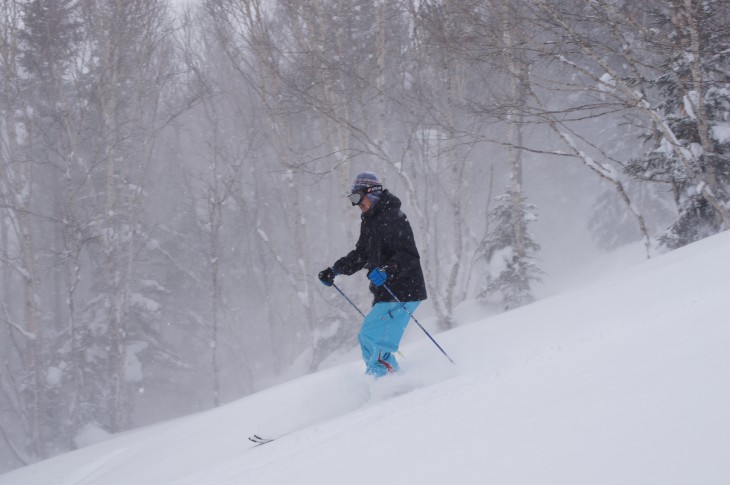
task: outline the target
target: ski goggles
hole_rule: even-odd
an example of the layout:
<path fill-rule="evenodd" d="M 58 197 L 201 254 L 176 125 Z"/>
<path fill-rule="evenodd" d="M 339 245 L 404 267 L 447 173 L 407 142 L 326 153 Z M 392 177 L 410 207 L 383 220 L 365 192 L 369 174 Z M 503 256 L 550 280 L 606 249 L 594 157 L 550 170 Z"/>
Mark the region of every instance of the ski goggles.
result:
<path fill-rule="evenodd" d="M 356 206 L 360 204 L 365 196 L 370 193 L 382 190 L 382 185 L 374 185 L 369 187 L 368 187 L 352 193 L 347 196 L 353 206 Z"/>

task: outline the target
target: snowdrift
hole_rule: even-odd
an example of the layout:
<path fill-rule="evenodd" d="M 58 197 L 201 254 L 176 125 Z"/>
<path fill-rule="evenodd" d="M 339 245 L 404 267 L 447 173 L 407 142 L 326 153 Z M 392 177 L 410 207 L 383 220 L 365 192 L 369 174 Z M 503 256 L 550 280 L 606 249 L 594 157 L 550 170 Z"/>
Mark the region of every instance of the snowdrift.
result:
<path fill-rule="evenodd" d="M 139 430 L 0 476 L 0 485 L 56 485 L 393 484 L 598 484 L 725 485 L 730 483 L 730 276 L 730 231 L 702 241 L 602 279 L 585 288 L 545 299 L 528 306 L 435 336 L 458 364 L 453 367 L 425 337 L 404 347 L 403 374 L 375 381 L 364 376 L 361 362 L 339 366 L 270 389 L 213 410 Z M 253 433 L 279 438 L 260 447 L 246 439 Z"/>

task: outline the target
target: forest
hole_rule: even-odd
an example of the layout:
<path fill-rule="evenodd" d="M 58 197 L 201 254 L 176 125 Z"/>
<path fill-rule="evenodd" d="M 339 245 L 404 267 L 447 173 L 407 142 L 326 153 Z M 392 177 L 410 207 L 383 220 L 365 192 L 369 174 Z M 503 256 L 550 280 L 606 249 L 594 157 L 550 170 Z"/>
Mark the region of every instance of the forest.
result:
<path fill-rule="evenodd" d="M 102 436 L 220 405 L 276 382 L 318 369 L 355 344 L 360 320 L 346 301 L 317 281 L 317 273 L 350 250 L 358 235 L 359 215 L 346 199 L 353 175 L 364 170 L 377 171 L 386 187 L 401 198 L 417 238 L 429 294 L 428 308 L 441 332 L 456 327 L 458 305 L 477 300 L 489 314 L 531 303 L 550 280 L 549 254 L 579 252 L 587 243 L 603 252 L 638 243 L 647 259 L 730 228 L 730 3 L 725 0 L 165 0 L 0 0 L 0 464 L 0 473 L 76 448 Z M 363 306 L 370 302 L 364 278 L 350 277 L 340 286 Z"/>

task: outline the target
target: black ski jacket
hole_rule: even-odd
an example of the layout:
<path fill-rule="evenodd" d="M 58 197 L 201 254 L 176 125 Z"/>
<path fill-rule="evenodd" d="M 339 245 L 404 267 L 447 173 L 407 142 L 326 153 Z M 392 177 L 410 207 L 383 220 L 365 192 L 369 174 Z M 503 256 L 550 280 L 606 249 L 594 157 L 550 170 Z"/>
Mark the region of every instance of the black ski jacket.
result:
<path fill-rule="evenodd" d="M 351 275 L 362 269 L 369 270 L 387 265 L 389 267 L 387 285 L 401 302 L 426 300 L 427 296 L 424 278 L 411 226 L 405 214 L 400 210 L 401 201 L 387 190 L 384 190 L 380 199 L 369 211 L 362 214 L 360 234 L 354 250 L 335 262 L 333 268 L 338 274 Z M 395 301 L 384 287 L 377 287 L 370 283 L 370 290 L 374 296 L 373 303 Z"/>

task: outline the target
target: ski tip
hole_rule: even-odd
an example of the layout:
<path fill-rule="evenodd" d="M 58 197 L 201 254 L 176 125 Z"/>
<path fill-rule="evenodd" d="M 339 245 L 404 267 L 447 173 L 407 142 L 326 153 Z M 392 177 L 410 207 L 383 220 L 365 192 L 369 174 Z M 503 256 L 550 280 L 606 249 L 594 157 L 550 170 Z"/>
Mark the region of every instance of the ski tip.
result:
<path fill-rule="evenodd" d="M 266 438 L 256 434 L 253 435 L 248 437 L 248 440 L 258 445 L 260 445 L 268 443 L 274 440 L 274 438 Z"/>

